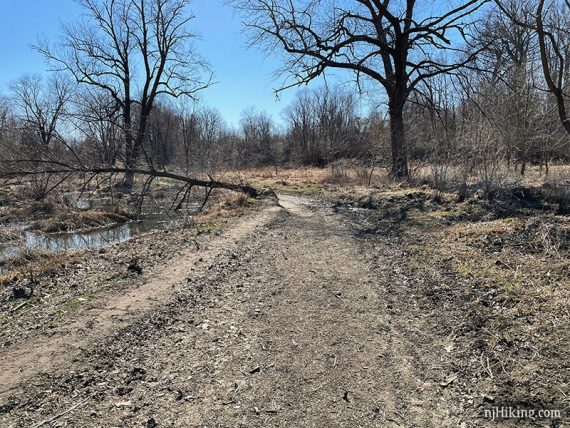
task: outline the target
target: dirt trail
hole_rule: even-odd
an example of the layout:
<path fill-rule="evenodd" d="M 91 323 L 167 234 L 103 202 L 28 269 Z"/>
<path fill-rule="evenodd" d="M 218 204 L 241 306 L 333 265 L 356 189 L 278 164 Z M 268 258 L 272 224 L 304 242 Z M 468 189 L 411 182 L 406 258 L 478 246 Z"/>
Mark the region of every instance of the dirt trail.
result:
<path fill-rule="evenodd" d="M 272 207 L 240 221 L 235 228 L 215 238 L 208 250 L 188 255 L 133 292 L 77 320 L 58 336 L 0 355 L 0 392 L 5 411 L 0 411 L 0 427 L 30 426 L 57 416 L 57 426 L 80 427 L 212 427 L 216 426 L 271 427 L 463 427 L 457 402 L 445 387 L 452 363 L 445 339 L 434 333 L 437 315 L 418 307 L 412 288 L 394 262 L 399 256 L 389 241 L 370 242 L 357 237 L 349 222 L 326 205 L 299 197 L 280 196 L 281 207 Z M 95 326 L 87 331 L 80 326 L 91 319 Z"/>
<path fill-rule="evenodd" d="M 129 324 L 135 318 L 152 310 L 155 306 L 163 303 L 173 292 L 173 288 L 178 287 L 185 282 L 193 266 L 199 262 L 206 263 L 213 260 L 219 253 L 221 249 L 230 250 L 241 240 L 253 233 L 257 227 L 265 223 L 277 212 L 273 207 L 252 218 L 248 217 L 237 224 L 236 227 L 226 232 L 222 237 L 218 237 L 205 248 L 185 254 L 154 277 L 137 288 L 122 295 L 114 295 L 111 301 L 102 302 L 80 313 L 53 333 L 49 338 L 33 339 L 19 348 L 0 352 L 0 397 L 35 374 L 43 372 L 48 372 L 69 364 L 84 349 L 99 338 L 108 336 Z"/>

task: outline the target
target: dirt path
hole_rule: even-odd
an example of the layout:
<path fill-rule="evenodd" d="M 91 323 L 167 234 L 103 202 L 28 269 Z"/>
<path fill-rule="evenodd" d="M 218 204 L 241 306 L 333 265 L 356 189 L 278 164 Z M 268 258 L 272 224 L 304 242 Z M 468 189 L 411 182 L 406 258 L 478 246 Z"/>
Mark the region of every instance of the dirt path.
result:
<path fill-rule="evenodd" d="M 7 351 L 0 352 L 0 397 L 13 388 L 39 372 L 49 372 L 68 364 L 94 341 L 100 338 L 108 336 L 130 324 L 132 320 L 153 310 L 155 306 L 162 304 L 173 293 L 173 289 L 186 282 L 189 274 L 196 264 L 212 262 L 222 250 L 231 250 L 239 242 L 253 233 L 257 227 L 266 223 L 277 212 L 276 208 L 271 208 L 254 217 L 248 217 L 239 222 L 236 227 L 228 231 L 221 237 L 217 237 L 204 248 L 199 251 L 188 252 L 139 287 L 124 294 L 113 296 L 112 301 L 101 302 L 80 313 L 62 327 L 51 334 L 48 338 L 34 339 L 29 343 Z"/>
<path fill-rule="evenodd" d="M 207 427 L 221 426 L 266 427 L 467 427 L 461 419 L 460 403 L 446 390 L 452 363 L 446 340 L 434 333 L 438 315 L 418 306 L 413 294 L 413 286 L 393 262 L 401 256 L 388 239 L 371 242 L 356 236 L 348 221 L 324 204 L 293 196 L 281 196 L 281 207 L 272 207 L 240 221 L 235 228 L 214 239 L 208 250 L 186 255 L 135 291 L 76 319 L 68 328 L 52 337 L 0 354 L 0 427 L 30 426 L 54 419 L 54 426 L 85 427 Z"/>

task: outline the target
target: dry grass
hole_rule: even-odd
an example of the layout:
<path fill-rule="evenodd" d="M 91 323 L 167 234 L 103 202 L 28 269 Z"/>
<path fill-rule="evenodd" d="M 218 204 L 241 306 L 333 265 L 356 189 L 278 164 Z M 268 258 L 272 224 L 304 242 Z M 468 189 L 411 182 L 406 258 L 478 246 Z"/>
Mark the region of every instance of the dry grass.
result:
<path fill-rule="evenodd" d="M 257 201 L 249 197 L 245 194 L 226 191 L 218 191 L 218 192 L 211 204 L 206 211 L 192 218 L 192 225 L 197 227 L 201 230 L 207 225 L 219 225 L 232 218 L 242 215 L 248 210 L 255 206 Z"/>
<path fill-rule="evenodd" d="M 9 259 L 4 266 L 6 273 L 0 275 L 0 286 L 6 286 L 36 278 L 42 277 L 56 272 L 61 269 L 63 265 L 70 262 L 78 257 L 76 253 L 66 253 L 48 252 L 33 250 L 29 250 L 16 257 Z"/>
<path fill-rule="evenodd" d="M 461 224 L 433 231 L 429 238 L 430 251 L 415 248 L 422 260 L 430 260 L 426 265 L 441 266 L 442 260 L 448 260 L 448 265 L 459 282 L 451 288 L 458 297 L 468 302 L 463 323 L 473 331 L 472 338 L 477 345 L 477 352 L 490 361 L 486 367 L 469 367 L 484 383 L 488 396 L 498 395 L 514 404 L 531 402 L 536 405 L 555 402 L 559 407 L 562 395 L 546 389 L 538 390 L 537 385 L 558 385 L 561 394 L 569 394 L 568 386 L 558 384 L 561 374 L 555 367 L 568 365 L 567 350 L 570 345 L 570 337 L 566 333 L 570 327 L 570 284 L 569 219 L 562 216 L 554 216 L 547 218 L 534 217 L 496 220 Z"/>
<path fill-rule="evenodd" d="M 36 221 L 32 224 L 32 228 L 46 233 L 67 232 L 85 230 L 116 224 L 124 223 L 135 217 L 134 214 L 124 209 L 117 208 L 117 210 L 103 211 L 98 210 L 94 211 L 82 211 L 70 210 L 60 211 L 52 217 Z"/>
<path fill-rule="evenodd" d="M 429 298 L 444 305 L 448 314 L 450 336 L 460 334 L 462 345 L 459 372 L 473 380 L 469 386 L 470 392 L 500 398 L 499 405 L 551 408 L 565 408 L 570 405 L 570 386 L 559 368 L 569 365 L 570 334 L 570 218 L 552 209 L 513 206 L 508 216 L 497 212 L 495 204 L 475 199 L 457 203 L 450 193 L 440 198 L 431 190 L 394 188 L 370 193 L 375 209 L 370 210 L 370 229 L 385 236 L 395 236 L 407 249 L 404 265 Z M 352 193 L 338 197 L 342 202 L 357 206 L 360 196 Z M 539 183 L 530 181 L 526 184 L 538 187 Z"/>
<path fill-rule="evenodd" d="M 276 169 L 271 167 L 259 168 L 242 171 L 229 171 L 224 174 L 225 178 L 229 180 L 248 182 L 259 187 L 268 187 L 278 191 L 312 194 L 338 187 L 347 187 L 351 186 L 368 187 L 368 178 L 371 172 L 368 168 L 360 167 L 357 162 L 347 161 L 341 161 L 326 168 L 308 167 L 288 167 Z M 371 175 L 371 186 L 382 186 L 391 181 L 385 169 L 381 168 L 375 168 Z"/>

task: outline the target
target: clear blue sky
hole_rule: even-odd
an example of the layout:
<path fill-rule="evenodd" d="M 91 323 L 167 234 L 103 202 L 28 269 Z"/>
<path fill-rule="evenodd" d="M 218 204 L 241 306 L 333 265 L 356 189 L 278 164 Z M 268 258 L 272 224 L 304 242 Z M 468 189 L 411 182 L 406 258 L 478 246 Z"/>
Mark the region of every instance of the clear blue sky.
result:
<path fill-rule="evenodd" d="M 220 110 L 229 123 L 238 124 L 241 110 L 254 104 L 259 110 L 267 110 L 275 119 L 280 120 L 280 112 L 294 96 L 295 88 L 280 95 L 280 101 L 276 100 L 273 89 L 279 84 L 280 80 L 275 81 L 273 73 L 279 64 L 279 58 L 267 58 L 261 50 L 247 48 L 247 38 L 243 31 L 240 19 L 229 6 L 223 4 L 222 0 L 194 0 L 191 9 L 196 18 L 191 24 L 192 28 L 200 37 L 196 42 L 197 50 L 210 64 L 216 76 L 218 84 L 204 91 L 200 96 L 205 103 Z M 26 73 L 43 73 L 46 69 L 46 65 L 40 55 L 29 48 L 42 35 L 53 41 L 58 37 L 61 23 L 76 21 L 81 13 L 80 7 L 72 0 L 0 0 L 2 4 L 0 18 L 0 93 L 6 93 L 8 83 Z"/>

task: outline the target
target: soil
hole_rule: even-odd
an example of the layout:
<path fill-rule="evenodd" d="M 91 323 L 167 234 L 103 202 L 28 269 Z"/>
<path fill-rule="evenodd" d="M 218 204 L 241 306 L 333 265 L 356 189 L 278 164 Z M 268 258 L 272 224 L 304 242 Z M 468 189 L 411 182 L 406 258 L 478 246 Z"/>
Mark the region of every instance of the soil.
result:
<path fill-rule="evenodd" d="M 314 198 L 281 194 L 278 202 L 248 213 L 214 233 L 189 238 L 179 232 L 161 232 L 113 248 L 95 257 L 98 267 L 86 272 L 75 269 L 60 272 L 57 283 L 62 287 L 88 277 L 98 292 L 58 317 L 53 310 L 43 317 L 26 312 L 13 302 L 3 316 L 2 327 L 10 329 L 0 350 L 0 426 L 5 427 L 448 427 L 510 426 L 563 426 L 568 406 L 568 358 L 564 352 L 553 353 L 550 362 L 558 374 L 525 400 L 513 393 L 522 389 L 501 377 L 488 358 L 478 367 L 487 338 L 481 334 L 495 313 L 477 309 L 481 294 L 454 277 L 450 281 L 444 259 L 435 259 L 419 249 L 429 244 L 424 236 L 409 237 L 400 230 L 401 222 L 411 216 L 397 208 L 386 225 L 375 210 L 353 209 Z M 563 410 L 563 420 L 504 420 L 495 423 L 484 418 L 484 410 L 504 405 Z M 534 372 L 531 355 L 521 352 L 519 381 Z M 567 315 L 559 314 L 559 328 L 567 327 Z M 550 342 L 558 352 L 569 342 Z M 569 330 L 556 330 L 565 340 Z"/>

